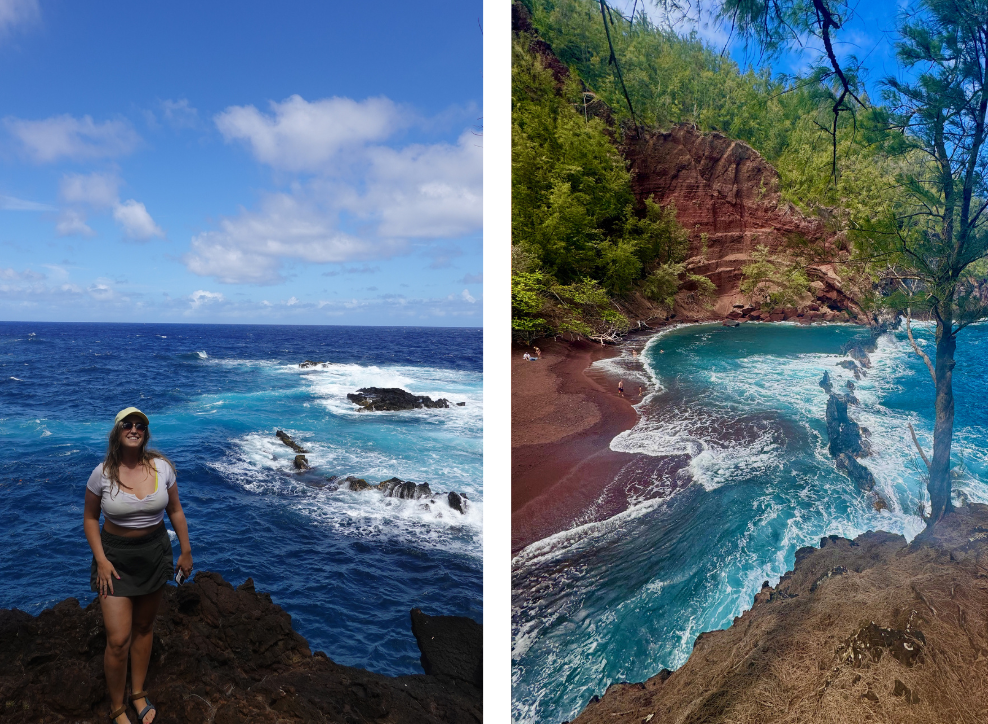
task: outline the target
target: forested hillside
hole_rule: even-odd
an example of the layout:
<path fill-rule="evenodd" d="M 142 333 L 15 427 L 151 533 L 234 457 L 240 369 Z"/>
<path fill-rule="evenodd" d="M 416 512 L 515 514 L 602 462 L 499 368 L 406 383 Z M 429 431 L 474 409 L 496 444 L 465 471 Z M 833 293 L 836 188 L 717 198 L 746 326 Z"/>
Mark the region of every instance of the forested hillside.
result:
<path fill-rule="evenodd" d="M 842 114 L 837 125 L 837 173 L 833 174 L 832 101 L 827 90 L 809 78 L 773 78 L 768 71 L 743 70 L 695 37 L 682 38 L 638 15 L 633 22 L 611 13 L 610 32 L 627 91 L 626 99 L 612 63 L 599 3 L 590 0 L 525 0 L 524 11 L 517 6 L 513 53 L 513 320 L 517 338 L 567 331 L 604 334 L 624 331 L 630 323 L 627 306 L 611 301 L 635 296 L 672 311 L 678 290 L 689 289 L 691 299 L 700 304 L 713 293 L 713 284 L 689 264 L 690 231 L 679 226 L 674 205 L 664 208 L 634 195 L 624 148 L 632 137 L 682 124 L 745 142 L 778 170 L 780 196 L 809 215 L 823 217 L 836 235 L 878 223 L 901 200 L 895 176 L 913 160 L 903 136 L 888 131 L 887 114 L 881 106 Z M 752 259 L 753 269 L 771 288 L 774 273 L 796 298 L 801 290 L 791 290 L 797 258 Z"/>

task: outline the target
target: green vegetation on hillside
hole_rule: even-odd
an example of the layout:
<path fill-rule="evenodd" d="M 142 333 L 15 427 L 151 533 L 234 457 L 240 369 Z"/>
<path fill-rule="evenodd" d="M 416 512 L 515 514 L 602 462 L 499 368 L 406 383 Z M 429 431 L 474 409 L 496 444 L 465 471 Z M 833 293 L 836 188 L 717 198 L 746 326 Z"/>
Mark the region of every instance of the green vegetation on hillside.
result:
<path fill-rule="evenodd" d="M 566 331 L 592 335 L 626 331 L 629 322 L 612 306 L 608 295 L 627 295 L 642 281 L 642 291 L 668 306 L 680 282 L 697 281 L 682 265 L 688 250 L 687 233 L 675 221 L 675 208 L 662 208 L 650 201 L 635 213 L 630 174 L 603 121 L 580 114 L 573 100 L 582 94 L 578 80 L 571 76 L 561 89 L 539 56 L 530 52 L 524 39 L 518 39 L 513 49 L 512 124 L 512 157 L 513 327 L 516 335 L 525 338 Z"/>
<path fill-rule="evenodd" d="M 512 267 L 515 273 L 540 275 L 513 286 L 513 295 L 536 294 L 543 304 L 514 302 L 516 333 L 524 337 L 564 330 L 620 328 L 615 305 L 600 303 L 600 295 L 577 295 L 581 301 L 554 289 L 589 283 L 613 298 L 637 292 L 670 307 L 677 290 L 688 283 L 702 294 L 713 289 L 709 281 L 685 269 L 687 236 L 675 222 L 675 208 L 635 207 L 628 172 L 615 144 L 632 119 L 613 66 L 597 0 L 523 0 L 538 34 L 569 69 L 569 79 L 560 87 L 522 37 L 516 39 L 513 58 L 513 244 L 523 252 Z M 837 177 L 832 172 L 832 95 L 812 79 L 776 79 L 767 71 L 743 70 L 693 36 L 684 38 L 638 17 L 631 23 L 614 13 L 610 33 L 638 123 L 662 129 L 685 122 L 705 131 L 718 131 L 749 144 L 779 171 L 782 196 L 809 214 L 821 213 L 839 232 L 866 229 L 909 204 L 903 182 L 921 162 L 906 135 L 890 130 L 889 113 L 881 106 L 841 114 L 837 127 Z M 765 256 L 747 275 L 769 303 L 803 286 L 803 273 Z M 605 103 L 616 122 L 609 127 L 594 117 Z M 766 290 L 783 276 L 791 282 L 786 289 Z"/>

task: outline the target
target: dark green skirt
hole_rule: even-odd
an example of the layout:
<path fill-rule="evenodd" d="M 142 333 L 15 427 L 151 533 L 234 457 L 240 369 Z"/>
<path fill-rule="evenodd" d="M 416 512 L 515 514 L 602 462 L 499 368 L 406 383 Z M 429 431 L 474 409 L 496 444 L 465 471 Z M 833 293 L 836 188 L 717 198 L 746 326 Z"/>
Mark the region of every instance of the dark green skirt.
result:
<path fill-rule="evenodd" d="M 102 530 L 100 535 L 104 553 L 120 575 L 120 579 L 113 578 L 113 595 L 120 597 L 140 596 L 155 592 L 164 585 L 172 577 L 174 569 L 172 546 L 164 524 L 162 522 L 159 527 L 147 535 L 135 538 L 117 536 Z M 97 563 L 94 556 L 91 565 L 91 590 L 98 593 Z"/>

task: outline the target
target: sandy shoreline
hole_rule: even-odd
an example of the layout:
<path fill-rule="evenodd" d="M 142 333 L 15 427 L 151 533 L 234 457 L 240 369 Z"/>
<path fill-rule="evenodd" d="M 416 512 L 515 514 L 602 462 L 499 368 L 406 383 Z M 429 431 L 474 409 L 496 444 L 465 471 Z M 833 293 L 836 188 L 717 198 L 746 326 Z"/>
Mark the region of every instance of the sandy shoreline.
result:
<path fill-rule="evenodd" d="M 515 346 L 512 352 L 512 554 L 516 553 L 529 544 L 587 521 L 587 515 L 599 520 L 608 517 L 626 503 L 619 494 L 609 504 L 605 489 L 617 479 L 624 468 L 641 456 L 611 451 L 609 445 L 614 436 L 634 426 L 639 416 L 632 405 L 638 402 L 637 383 L 626 381 L 626 397 L 621 397 L 617 390 L 617 380 L 591 367 L 594 361 L 619 355 L 622 347 L 596 345 L 585 341 L 563 342 L 546 341 L 542 346 L 543 358 L 537 362 L 525 362 L 523 355 L 529 348 Z"/>

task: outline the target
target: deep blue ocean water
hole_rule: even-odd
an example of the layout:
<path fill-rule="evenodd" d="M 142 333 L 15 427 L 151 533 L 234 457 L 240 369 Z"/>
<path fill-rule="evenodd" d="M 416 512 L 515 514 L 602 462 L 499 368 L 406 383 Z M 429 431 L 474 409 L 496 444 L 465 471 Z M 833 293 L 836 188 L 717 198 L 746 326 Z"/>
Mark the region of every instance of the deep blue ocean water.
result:
<path fill-rule="evenodd" d="M 933 391 L 928 370 L 910 347 L 904 330 L 882 338 L 864 380 L 837 366 L 842 344 L 868 333 L 852 325 L 748 324 L 733 329 L 715 325 L 682 326 L 652 338 L 642 354 L 648 373 L 640 379 L 651 391 L 639 406 L 639 424 L 612 440 L 611 449 L 651 456 L 685 455 L 690 463 L 680 474 L 684 487 L 670 497 L 651 493 L 669 488 L 644 480 L 627 510 L 606 521 L 584 525 L 529 546 L 513 560 L 513 717 L 516 722 L 556 723 L 573 718 L 591 698 L 616 681 L 642 681 L 663 669 L 682 666 L 700 632 L 728 627 L 751 603 L 764 580 L 774 584 L 793 564 L 796 550 L 832 533 L 848 537 L 879 528 L 913 538 L 925 526 L 916 509 L 928 498 L 918 456 L 906 427 L 911 421 L 929 455 L 932 449 Z M 959 333 L 954 378 L 956 411 L 953 458 L 957 477 L 953 487 L 969 500 L 988 503 L 988 325 L 975 325 Z M 850 408 L 851 417 L 870 430 L 874 455 L 861 461 L 872 470 L 890 510 L 876 511 L 871 499 L 833 466 L 824 420 L 827 396 L 818 383 L 827 370 L 838 392 L 853 380 L 861 404 Z M 629 377 L 629 351 L 623 357 L 597 363 Z M 920 324 L 917 337 L 932 350 L 931 328 Z"/>
<path fill-rule="evenodd" d="M 0 608 L 19 608 L 34 614 L 71 595 L 88 604 L 90 552 L 81 528 L 86 479 L 104 455 L 115 412 L 133 404 L 150 416 L 152 443 L 175 463 L 197 570 L 215 570 L 236 586 L 249 577 L 291 615 L 295 629 L 335 661 L 391 675 L 422 672 L 408 612 L 415 606 L 430 614 L 463 615 L 482 621 L 482 329 L 215 325 L 0 323 L 0 581 Z M 385 498 L 375 491 L 352 492 L 325 485 L 327 476 L 352 474 L 375 482 L 395 476 L 429 484 L 433 490 L 465 493 L 469 500 L 466 516 L 442 506 Z M 463 407 L 390 413 L 358 413 L 345 395 L 363 386 L 394 387 L 467 404 Z M 312 471 L 297 475 L 290 465 L 295 454 L 274 436 L 282 428 L 307 449 Z M 332 365 L 302 370 L 298 363 L 309 358 Z"/>

